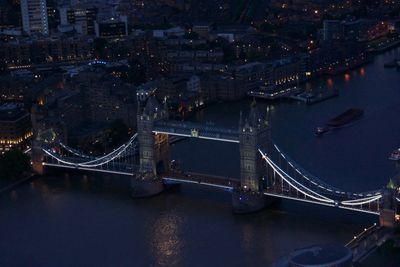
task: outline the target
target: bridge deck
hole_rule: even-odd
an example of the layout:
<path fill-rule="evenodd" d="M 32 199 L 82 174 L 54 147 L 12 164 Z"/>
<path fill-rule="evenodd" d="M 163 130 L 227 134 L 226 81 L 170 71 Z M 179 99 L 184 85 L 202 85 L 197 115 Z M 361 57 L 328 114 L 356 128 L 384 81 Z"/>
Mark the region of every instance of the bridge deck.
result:
<path fill-rule="evenodd" d="M 110 164 L 106 166 L 103 168 L 89 167 L 73 165 L 69 165 L 60 163 L 53 163 L 43 162 L 43 165 L 49 167 L 63 168 L 70 169 L 98 172 L 107 173 L 126 175 L 130 176 L 134 176 L 137 171 L 139 170 L 139 166 L 138 165 L 130 164 L 118 163 Z"/>
<path fill-rule="evenodd" d="M 236 179 L 227 177 L 207 175 L 208 174 L 193 173 L 185 172 L 187 173 L 177 172 L 170 172 L 162 175 L 163 179 L 168 181 L 197 184 L 228 189 L 232 189 L 240 187 L 240 181 Z"/>
<path fill-rule="evenodd" d="M 344 206 L 340 204 L 340 201 L 347 199 L 338 199 L 339 202 L 335 203 L 323 202 L 306 196 L 302 193 L 289 187 L 282 187 L 278 185 L 274 185 L 276 186 L 271 186 L 264 189 L 264 193 L 265 195 L 298 201 L 333 207 L 344 209 L 357 211 L 376 215 L 379 214 L 379 204 L 376 202 L 372 202 L 364 205 L 350 206 Z"/>
<path fill-rule="evenodd" d="M 237 129 L 223 128 L 212 125 L 203 124 L 191 122 L 169 121 L 159 121 L 155 123 L 153 130 L 154 133 L 162 133 L 186 137 L 195 137 L 197 138 L 215 140 L 229 142 L 239 143 L 239 133 Z"/>

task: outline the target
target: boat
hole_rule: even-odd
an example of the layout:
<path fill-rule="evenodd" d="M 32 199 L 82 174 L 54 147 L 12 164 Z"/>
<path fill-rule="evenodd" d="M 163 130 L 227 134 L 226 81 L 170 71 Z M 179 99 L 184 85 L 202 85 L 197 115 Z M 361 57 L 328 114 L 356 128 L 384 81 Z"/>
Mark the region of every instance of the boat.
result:
<path fill-rule="evenodd" d="M 315 131 L 315 135 L 317 136 L 321 136 L 326 133 L 330 131 L 330 128 L 325 126 L 321 126 L 323 127 L 317 127 Z"/>
<path fill-rule="evenodd" d="M 387 68 L 394 68 L 398 66 L 398 61 L 400 60 L 396 59 L 392 59 L 394 60 L 384 63 L 384 67 Z"/>
<path fill-rule="evenodd" d="M 389 158 L 391 160 L 395 161 L 399 161 L 400 159 L 400 148 L 399 148 L 395 150 L 391 153 L 391 154 Z"/>
<path fill-rule="evenodd" d="M 387 62 L 389 63 L 385 63 L 384 66 L 386 68 L 393 68 L 397 66 L 396 62 Z"/>
<path fill-rule="evenodd" d="M 363 115 L 364 111 L 362 109 L 354 108 L 350 108 L 341 114 L 336 117 L 335 117 L 328 121 L 327 126 L 334 128 L 337 128 L 345 126 L 355 121 L 360 119 Z"/>

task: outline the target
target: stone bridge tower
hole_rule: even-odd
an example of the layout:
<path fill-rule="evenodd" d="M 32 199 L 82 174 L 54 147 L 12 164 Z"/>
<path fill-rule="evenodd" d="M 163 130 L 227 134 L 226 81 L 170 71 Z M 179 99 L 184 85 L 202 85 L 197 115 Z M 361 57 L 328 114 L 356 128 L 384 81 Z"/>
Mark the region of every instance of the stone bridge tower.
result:
<path fill-rule="evenodd" d="M 262 192 L 263 188 L 261 182 L 265 174 L 266 166 L 264 161 L 258 151 L 260 149 L 266 152 L 269 150 L 270 142 L 270 130 L 268 116 L 261 113 L 253 101 L 249 114 L 244 121 L 240 117 L 239 128 L 239 142 L 240 158 L 241 180 L 241 188 L 233 193 L 233 205 L 234 211 L 241 213 L 257 211 L 265 206 L 265 198 Z"/>
<path fill-rule="evenodd" d="M 154 134 L 153 132 L 154 124 L 161 120 L 168 119 L 168 112 L 166 107 L 162 107 L 154 96 L 150 96 L 146 101 L 139 103 L 137 117 L 137 127 L 139 147 L 140 163 L 139 171 L 135 177 L 131 179 L 132 197 L 141 197 L 154 195 L 160 193 L 163 189 L 163 183 L 159 176 L 160 173 L 169 171 L 169 146 L 168 135 L 164 134 Z"/>
<path fill-rule="evenodd" d="M 389 228 L 393 228 L 399 225 L 400 215 L 400 209 L 399 211 L 400 206 L 396 198 L 400 198 L 400 185 L 397 180 L 400 180 L 399 177 L 395 177 L 395 181 L 391 179 L 386 187 L 381 191 L 382 195 L 382 205 L 380 209 L 379 219 L 380 225 Z"/>
<path fill-rule="evenodd" d="M 60 152 L 60 148 L 59 143 L 62 140 L 64 141 L 66 138 L 62 139 L 62 133 L 64 132 L 56 131 L 51 127 L 46 129 L 34 129 L 34 137 L 31 143 L 32 148 L 31 152 L 31 156 L 32 168 L 34 172 L 40 175 L 45 174 L 45 169 L 43 164 L 45 160 L 45 154 L 42 149 L 49 149 Z"/>

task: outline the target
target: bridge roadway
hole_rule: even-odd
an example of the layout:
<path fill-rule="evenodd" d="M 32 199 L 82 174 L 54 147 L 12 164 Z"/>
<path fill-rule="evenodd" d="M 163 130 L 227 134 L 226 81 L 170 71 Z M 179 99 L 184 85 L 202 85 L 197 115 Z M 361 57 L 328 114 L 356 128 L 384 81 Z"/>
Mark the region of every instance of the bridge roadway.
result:
<path fill-rule="evenodd" d="M 232 189 L 240 187 L 240 180 L 226 177 L 209 175 L 205 174 L 190 172 L 180 172 L 177 171 L 165 173 L 161 175 L 162 179 L 167 182 L 188 183 L 208 186 L 231 190 Z"/>
<path fill-rule="evenodd" d="M 166 134 L 174 136 L 191 137 L 220 141 L 228 142 L 239 143 L 239 133 L 238 129 L 217 127 L 213 125 L 207 124 L 202 124 L 193 122 L 167 121 L 163 120 L 155 123 L 153 130 L 153 133 L 159 133 Z"/>
<path fill-rule="evenodd" d="M 349 200 L 344 197 L 334 200 L 338 202 L 333 203 L 318 201 L 310 197 L 305 196 L 304 194 L 290 187 L 285 186 L 283 187 L 279 184 L 275 185 L 266 187 L 263 191 L 265 195 L 270 196 L 303 202 L 321 205 L 340 208 L 342 209 L 353 210 L 371 214 L 379 215 L 379 206 L 378 202 L 372 202 L 364 205 L 350 206 L 344 206 L 339 203 L 343 200 Z"/>
<path fill-rule="evenodd" d="M 71 165 L 59 163 L 43 162 L 43 166 L 55 167 L 69 169 L 73 169 L 86 171 L 90 171 L 107 173 L 124 175 L 129 176 L 134 176 L 135 174 L 139 169 L 139 165 L 134 164 L 120 163 L 115 163 L 117 162 L 102 165 L 99 167 L 88 167 L 76 165 Z"/>
<path fill-rule="evenodd" d="M 232 189 L 240 187 L 240 180 L 221 176 L 217 176 L 198 173 L 190 172 L 182 172 L 177 171 L 165 173 L 160 175 L 163 180 L 167 182 L 184 183 L 188 183 L 202 185 L 225 189 Z M 115 174 L 119 174 L 129 176 L 135 176 L 139 170 L 140 166 L 136 164 L 119 163 L 113 162 L 114 163 L 105 164 L 105 166 L 101 165 L 100 168 L 83 166 L 78 165 L 83 159 L 77 160 L 74 158 L 63 158 L 63 160 L 67 160 L 71 161 L 74 159 L 74 164 L 69 165 L 58 162 L 43 162 L 43 166 L 54 167 L 82 170 Z"/>

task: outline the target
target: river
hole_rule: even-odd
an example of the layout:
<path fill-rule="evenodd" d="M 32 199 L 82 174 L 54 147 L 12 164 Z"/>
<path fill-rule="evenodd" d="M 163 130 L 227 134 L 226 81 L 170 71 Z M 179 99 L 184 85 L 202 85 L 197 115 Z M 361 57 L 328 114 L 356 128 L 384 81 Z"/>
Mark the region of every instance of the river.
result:
<path fill-rule="evenodd" d="M 377 220 L 376 216 L 355 213 L 330 208 L 284 201 L 278 205 L 250 215 L 237 215 L 232 213 L 229 192 L 187 185 L 166 192 L 154 198 L 134 200 L 129 197 L 129 179 L 109 176 L 102 177 L 80 174 L 62 174 L 39 178 L 8 193 L 0 195 L 0 266 L 244 266 L 269 266 L 278 258 L 295 249 L 319 243 L 345 243 L 364 228 Z M 340 96 L 315 105 L 309 106 L 291 101 L 282 101 L 272 104 L 266 101 L 258 101 L 258 105 L 269 108 L 273 139 L 288 155 L 305 169 L 332 185 L 350 191 L 366 191 L 380 188 L 386 184 L 389 178 L 397 173 L 398 167 L 387 159 L 391 151 L 400 146 L 400 73 L 394 69 L 384 69 L 382 64 L 400 53 L 399 48 L 380 55 L 370 64 L 331 79 L 325 78 L 306 84 L 308 88 L 340 89 Z M 175 144 L 172 150 L 172 157 L 179 160 L 184 169 L 238 177 L 239 165 L 238 145 L 192 139 Z M 250 100 L 214 105 L 199 112 L 193 119 L 222 126 L 237 127 L 240 111 L 247 112 Z M 364 118 L 356 124 L 317 138 L 313 135 L 314 128 L 350 107 L 359 107 L 365 110 Z"/>

